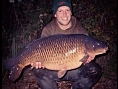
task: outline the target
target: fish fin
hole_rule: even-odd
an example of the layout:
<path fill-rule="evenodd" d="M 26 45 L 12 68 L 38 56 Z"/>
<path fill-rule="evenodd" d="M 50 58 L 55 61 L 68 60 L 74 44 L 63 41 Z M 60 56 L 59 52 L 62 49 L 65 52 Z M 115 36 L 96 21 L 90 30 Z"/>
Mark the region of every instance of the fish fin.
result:
<path fill-rule="evenodd" d="M 3 63 L 3 65 L 6 70 L 10 70 L 14 67 L 12 66 L 15 66 L 18 60 L 17 61 L 17 57 L 13 57 L 15 58 L 6 59 Z"/>
<path fill-rule="evenodd" d="M 85 63 L 89 57 L 89 55 L 87 55 L 83 57 L 80 61 L 81 62 Z"/>
<path fill-rule="evenodd" d="M 94 60 L 95 56 L 94 55 L 90 55 L 86 62 L 84 63 L 88 63 L 93 60 Z"/>
<path fill-rule="evenodd" d="M 61 78 L 66 74 L 67 70 L 65 69 L 61 69 L 63 70 L 59 70 L 58 73 L 58 78 Z"/>
<path fill-rule="evenodd" d="M 15 65 L 10 71 L 9 75 L 9 79 L 13 82 L 19 77 L 21 73 L 23 68 L 18 65 Z"/>

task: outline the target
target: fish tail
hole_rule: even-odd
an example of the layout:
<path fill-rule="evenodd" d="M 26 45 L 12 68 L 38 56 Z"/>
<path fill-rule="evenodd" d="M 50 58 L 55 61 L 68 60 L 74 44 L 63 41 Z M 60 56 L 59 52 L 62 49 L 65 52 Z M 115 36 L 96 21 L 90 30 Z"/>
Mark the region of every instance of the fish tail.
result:
<path fill-rule="evenodd" d="M 13 82 L 18 78 L 19 78 L 19 77 L 21 73 L 23 68 L 18 65 L 17 65 L 13 66 L 13 67 L 10 71 L 9 75 L 9 79 Z"/>
<path fill-rule="evenodd" d="M 15 64 L 16 66 L 17 58 L 16 56 L 15 58 L 11 58 L 4 61 L 3 65 L 6 70 L 11 70 L 12 69 Z"/>

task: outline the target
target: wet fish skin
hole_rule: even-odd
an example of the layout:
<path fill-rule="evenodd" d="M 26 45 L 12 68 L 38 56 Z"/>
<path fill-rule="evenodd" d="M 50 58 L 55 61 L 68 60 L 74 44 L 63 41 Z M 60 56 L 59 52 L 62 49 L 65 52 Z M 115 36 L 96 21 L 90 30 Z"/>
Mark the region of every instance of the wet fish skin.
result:
<path fill-rule="evenodd" d="M 63 77 L 67 70 L 70 70 L 81 66 L 81 64 L 85 62 L 89 57 L 90 56 L 94 56 L 105 53 L 108 49 L 108 47 L 101 41 L 96 39 L 89 36 L 88 36 L 81 34 L 72 34 L 64 35 L 60 34 L 62 35 L 53 35 L 48 37 L 40 38 L 36 40 L 29 44 L 19 56 L 15 57 L 14 61 L 15 60 L 18 60 L 15 64 L 11 70 L 9 74 L 9 77 L 11 81 L 15 81 L 20 75 L 22 71 L 22 70 L 25 66 L 29 65 L 34 62 L 41 62 L 42 66 L 43 66 L 48 69 L 52 70 L 56 70 L 60 71 L 58 73 L 59 78 Z"/>

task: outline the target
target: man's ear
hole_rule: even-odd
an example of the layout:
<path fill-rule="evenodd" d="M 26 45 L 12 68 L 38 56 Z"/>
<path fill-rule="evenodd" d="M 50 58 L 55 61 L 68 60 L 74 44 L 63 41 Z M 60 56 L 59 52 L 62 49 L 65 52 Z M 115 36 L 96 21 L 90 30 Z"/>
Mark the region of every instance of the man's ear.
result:
<path fill-rule="evenodd" d="M 56 17 L 56 14 L 53 16 Z"/>

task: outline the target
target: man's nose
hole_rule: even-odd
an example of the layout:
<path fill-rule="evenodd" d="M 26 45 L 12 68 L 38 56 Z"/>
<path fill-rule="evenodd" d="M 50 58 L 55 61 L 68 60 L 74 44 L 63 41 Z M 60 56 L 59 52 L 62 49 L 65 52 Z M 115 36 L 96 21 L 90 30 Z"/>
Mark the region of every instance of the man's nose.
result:
<path fill-rule="evenodd" d="M 65 16 L 67 16 L 67 12 L 65 10 L 63 13 L 63 16 L 67 17 Z"/>

